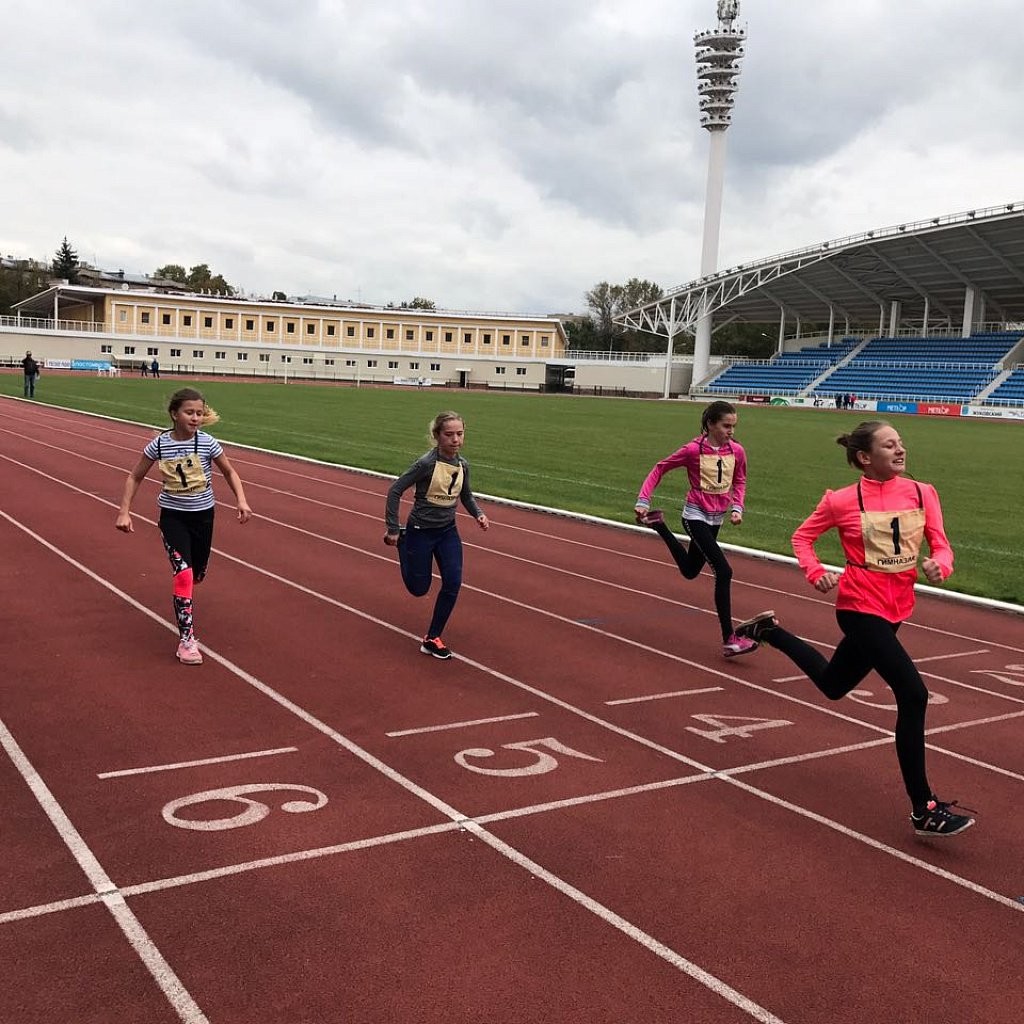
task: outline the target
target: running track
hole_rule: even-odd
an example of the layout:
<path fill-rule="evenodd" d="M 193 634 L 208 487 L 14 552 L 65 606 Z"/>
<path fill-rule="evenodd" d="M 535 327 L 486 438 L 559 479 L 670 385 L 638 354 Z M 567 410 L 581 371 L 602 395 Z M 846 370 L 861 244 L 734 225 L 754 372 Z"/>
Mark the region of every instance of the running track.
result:
<path fill-rule="evenodd" d="M 5 1024 L 277 1024 L 473 1022 L 892 1024 L 912 1021 L 1017 1024 L 1023 1019 L 1024 850 L 1024 621 L 1017 615 L 925 595 L 902 635 L 931 688 L 929 770 L 940 793 L 979 810 L 978 826 L 946 844 L 912 837 L 890 735 L 895 714 L 877 677 L 841 703 L 828 703 L 774 650 L 727 662 L 720 657 L 709 576 L 686 585 L 654 535 L 488 502 L 489 534 L 463 518 L 467 581 L 446 637 L 457 656 L 445 664 L 417 653 L 430 602 L 407 596 L 382 536 L 383 479 L 228 446 L 257 517 L 244 528 L 233 521 L 230 492 L 217 476 L 220 511 L 210 580 L 196 591 L 197 630 L 208 660 L 200 669 L 175 663 L 167 565 L 154 527 L 155 481 L 140 488 L 132 537 L 112 528 L 124 477 L 151 431 L 14 400 L 0 401 L 0 600 L 6 629 L 0 700 L 0 857 L 7 881 L 0 892 L 0 1020 Z M 735 556 L 734 614 L 741 619 L 767 607 L 825 650 L 837 634 L 831 607 L 788 564 Z"/>

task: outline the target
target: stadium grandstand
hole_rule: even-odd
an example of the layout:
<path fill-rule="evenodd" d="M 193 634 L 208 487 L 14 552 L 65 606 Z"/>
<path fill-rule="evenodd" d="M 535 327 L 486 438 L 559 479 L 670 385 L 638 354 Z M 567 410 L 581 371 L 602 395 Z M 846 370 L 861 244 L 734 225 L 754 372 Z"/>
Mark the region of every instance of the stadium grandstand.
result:
<path fill-rule="evenodd" d="M 736 321 L 772 325 L 777 333 L 777 352 L 768 360 L 727 360 L 694 366 L 687 390 L 692 396 L 788 397 L 825 402 L 837 394 L 853 394 L 868 400 L 925 401 L 1024 407 L 1024 201 L 872 230 L 718 271 L 669 291 L 660 300 L 629 312 L 619 320 L 624 326 L 665 337 L 667 354 L 680 334 L 694 334 L 700 319 L 710 316 L 717 328 Z"/>

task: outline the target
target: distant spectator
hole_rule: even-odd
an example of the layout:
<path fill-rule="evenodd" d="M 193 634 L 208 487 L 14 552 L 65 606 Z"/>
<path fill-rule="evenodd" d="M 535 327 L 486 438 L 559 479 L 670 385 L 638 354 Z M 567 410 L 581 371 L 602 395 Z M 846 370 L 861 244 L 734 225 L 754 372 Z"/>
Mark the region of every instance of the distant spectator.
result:
<path fill-rule="evenodd" d="M 156 378 L 160 378 L 160 371 L 159 364 L 156 358 L 154 358 L 151 363 L 150 367 L 151 375 Z"/>
<path fill-rule="evenodd" d="M 140 366 L 140 370 L 141 376 L 146 377 L 148 376 L 148 365 L 144 360 Z"/>
<path fill-rule="evenodd" d="M 40 372 L 39 364 L 32 356 L 31 351 L 27 351 L 25 357 L 22 362 L 24 377 L 24 397 L 34 398 L 34 390 L 36 382 Z"/>
<path fill-rule="evenodd" d="M 835 406 L 837 410 L 842 408 L 843 396 L 838 393 L 834 396 Z"/>

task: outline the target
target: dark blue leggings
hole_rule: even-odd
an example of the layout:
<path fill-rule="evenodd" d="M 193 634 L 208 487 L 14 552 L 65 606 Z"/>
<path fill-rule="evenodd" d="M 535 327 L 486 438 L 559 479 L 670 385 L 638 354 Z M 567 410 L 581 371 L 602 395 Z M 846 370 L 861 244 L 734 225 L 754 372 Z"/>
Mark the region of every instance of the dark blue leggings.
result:
<path fill-rule="evenodd" d="M 409 526 L 399 539 L 398 552 L 403 581 L 411 594 L 417 597 L 425 596 L 431 587 L 433 562 L 436 562 L 441 578 L 441 587 L 436 599 L 430 624 L 426 636 L 437 637 L 441 635 L 454 608 L 462 583 L 463 554 L 461 540 L 454 524 L 440 529 L 426 529 Z"/>
<path fill-rule="evenodd" d="M 779 650 L 793 661 L 828 699 L 838 700 L 854 689 L 873 669 L 887 683 L 894 695 L 897 705 L 895 736 L 897 755 L 906 790 L 916 810 L 933 797 L 925 772 L 925 718 L 928 699 L 928 691 L 914 663 L 896 636 L 900 623 L 892 623 L 878 616 L 845 610 L 836 610 L 836 619 L 844 635 L 829 660 L 803 640 L 778 626 L 764 632 L 762 641 Z"/>
<path fill-rule="evenodd" d="M 689 580 L 695 579 L 700 573 L 705 564 L 710 564 L 715 580 L 714 595 L 715 604 L 724 643 L 733 632 L 731 609 L 731 588 L 732 570 L 717 541 L 720 527 L 708 525 L 702 521 L 683 519 L 683 526 L 690 538 L 689 546 L 684 547 L 664 522 L 654 527 L 668 548 L 682 575 Z"/>

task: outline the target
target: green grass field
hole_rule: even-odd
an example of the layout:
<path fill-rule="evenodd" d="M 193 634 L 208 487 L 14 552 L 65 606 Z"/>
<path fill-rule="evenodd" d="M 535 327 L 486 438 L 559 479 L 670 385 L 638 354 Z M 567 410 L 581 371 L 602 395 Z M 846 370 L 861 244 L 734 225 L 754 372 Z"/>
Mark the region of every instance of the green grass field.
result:
<path fill-rule="evenodd" d="M 273 383 L 212 381 L 199 386 L 223 419 L 213 430 L 221 438 L 396 475 L 428 447 L 427 427 L 435 412 L 454 407 L 467 421 L 466 455 L 472 465 L 474 490 L 630 523 L 637 488 L 653 464 L 698 433 L 701 406 L 690 403 L 429 389 L 418 391 Z M 938 486 L 957 563 L 947 588 L 1024 606 L 1023 560 L 1015 524 L 1024 503 L 1024 425 L 1013 422 L 907 416 L 892 418 L 908 446 L 910 473 Z M 828 410 L 741 407 L 736 437 L 746 447 L 750 464 L 744 524 L 739 528 L 723 526 L 722 541 L 790 555 L 789 536 L 827 488 L 838 488 L 856 479 L 834 437 L 869 415 Z M 165 410 L 170 392 L 188 381 L 47 374 L 40 379 L 36 401 L 162 426 L 168 422 Z M 676 472 L 663 480 L 655 502 L 659 507 L 679 511 L 686 488 L 685 476 Z M 21 373 L 0 375 L 0 394 L 21 395 Z M 818 546 L 823 561 L 840 562 L 839 544 L 829 535 Z"/>

